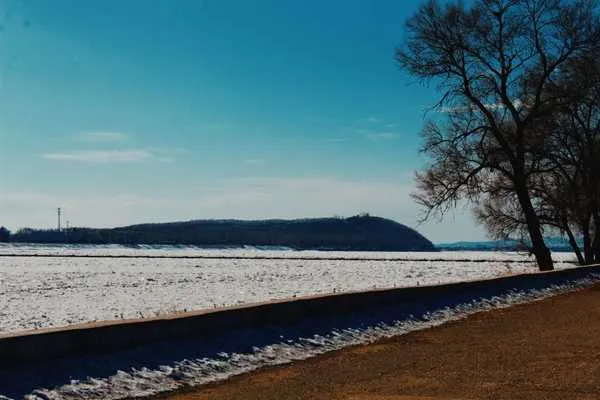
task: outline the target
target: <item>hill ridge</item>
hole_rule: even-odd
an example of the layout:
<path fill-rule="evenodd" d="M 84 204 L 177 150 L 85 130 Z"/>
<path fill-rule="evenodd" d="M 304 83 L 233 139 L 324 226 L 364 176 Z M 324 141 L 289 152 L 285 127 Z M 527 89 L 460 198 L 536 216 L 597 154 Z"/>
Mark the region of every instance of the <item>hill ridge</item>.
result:
<path fill-rule="evenodd" d="M 361 215 L 345 218 L 334 217 L 316 218 L 248 220 L 230 219 L 211 219 L 138 224 L 112 228 L 72 228 L 60 232 L 53 230 L 22 230 L 11 236 L 11 241 L 18 242 L 48 243 L 129 244 L 180 244 L 218 246 L 282 246 L 302 250 L 353 250 L 376 251 L 435 251 L 434 244 L 414 229 L 390 219 L 367 215 Z"/>

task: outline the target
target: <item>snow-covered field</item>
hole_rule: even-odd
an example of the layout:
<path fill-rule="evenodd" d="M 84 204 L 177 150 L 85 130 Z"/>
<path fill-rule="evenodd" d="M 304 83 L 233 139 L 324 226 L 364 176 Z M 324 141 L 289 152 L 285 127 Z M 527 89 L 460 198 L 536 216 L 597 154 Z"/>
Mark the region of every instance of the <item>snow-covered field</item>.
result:
<path fill-rule="evenodd" d="M 317 251 L 313 250 L 297 251 L 283 247 L 279 248 L 271 246 L 255 247 L 249 246 L 242 248 L 209 248 L 193 246 L 149 245 L 124 246 L 120 245 L 77 245 L 61 244 L 53 245 L 31 244 L 12 244 L 0 243 L 0 255 L 80 256 L 116 257 L 177 258 L 254 258 L 259 259 L 268 258 L 313 259 L 353 259 L 414 260 L 446 260 L 501 261 L 505 260 L 520 261 L 534 261 L 524 252 L 455 251 L 433 252 L 364 252 L 342 251 Z M 558 261 L 572 261 L 576 260 L 574 255 L 570 253 L 554 253 L 553 258 Z"/>
<path fill-rule="evenodd" d="M 171 312 L 207 308 L 316 294 L 432 284 L 487 278 L 536 270 L 533 259 L 525 254 L 498 252 L 379 253 L 367 252 L 299 252 L 286 249 L 206 249 L 190 247 L 150 246 L 131 248 L 119 246 L 72 246 L 0 245 L 0 333 L 98 320 L 153 316 Z M 478 312 L 541 299 L 595 284 L 600 276 L 589 274 L 578 280 L 551 280 L 543 287 L 500 288 L 485 295 L 474 293 L 472 298 L 431 299 L 431 305 L 419 300 L 397 307 L 393 305 L 356 314 L 307 319 L 288 326 L 250 327 L 196 340 L 150 345 L 114 353 L 46 361 L 16 368 L 0 368 L 0 399 L 118 399 L 145 396 L 192 385 L 215 381 L 265 366 L 286 363 L 350 346 L 433 326 Z M 556 253 L 557 268 L 571 268 L 574 255 Z"/>
<path fill-rule="evenodd" d="M 0 368 L 0 400 L 78 400 L 82 399 L 113 400 L 143 397 L 167 391 L 216 381 L 263 367 L 283 364 L 312 357 L 349 346 L 359 345 L 464 318 L 473 313 L 497 309 L 538 300 L 591 286 L 600 280 L 598 273 L 589 273 L 574 279 L 561 279 L 549 274 L 545 285 L 507 289 L 491 285 L 487 294 L 473 292 L 470 297 L 448 295 L 441 300 L 423 298 L 399 304 L 380 305 L 377 309 L 368 309 L 363 312 L 349 310 L 349 315 L 332 315 L 302 319 L 291 324 L 248 327 L 232 330 L 216 335 L 201 335 L 196 339 L 143 346 L 110 354 L 101 354 L 82 357 L 49 360 L 13 368 Z"/>
<path fill-rule="evenodd" d="M 501 252 L 447 252 L 425 253 L 337 252 L 246 249 L 204 249 L 192 247 L 150 246 L 131 248 L 120 246 L 73 246 L 1 245 L 0 250 L 0 333 L 21 330 L 64 325 L 91 321 L 154 316 L 177 311 L 194 310 L 316 294 L 423 285 L 487 278 L 509 274 L 536 271 L 531 258 L 525 254 Z M 558 252 L 554 257 L 558 261 L 557 268 L 571 268 L 574 255 Z M 150 257 L 200 257 L 196 258 L 118 258 L 131 256 Z M 50 257 L 25 256 L 29 255 L 54 255 Z M 116 256 L 108 259 L 94 256 Z M 69 255 L 88 256 L 74 258 Z"/>

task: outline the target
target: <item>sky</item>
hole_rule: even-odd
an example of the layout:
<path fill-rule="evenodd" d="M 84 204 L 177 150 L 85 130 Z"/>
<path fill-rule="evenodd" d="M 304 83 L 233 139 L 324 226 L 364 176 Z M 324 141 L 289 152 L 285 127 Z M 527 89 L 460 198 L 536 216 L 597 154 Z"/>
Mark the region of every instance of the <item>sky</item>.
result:
<path fill-rule="evenodd" d="M 14 230 L 24 227 L 55 227 L 57 206 L 71 226 L 111 227 L 136 223 L 215 218 L 249 219 L 348 216 L 364 212 L 392 219 L 417 229 L 435 243 L 486 238 L 465 206 L 441 220 L 418 223 L 422 211 L 409 196 L 414 190 L 414 172 L 426 165 L 427 158 L 419 153 L 419 132 L 440 94 L 404 73 L 394 60 L 394 49 L 403 42 L 404 21 L 417 10 L 419 1 L 377 0 L 322 1 L 318 0 L 89 0 L 0 0 L 0 224 Z"/>

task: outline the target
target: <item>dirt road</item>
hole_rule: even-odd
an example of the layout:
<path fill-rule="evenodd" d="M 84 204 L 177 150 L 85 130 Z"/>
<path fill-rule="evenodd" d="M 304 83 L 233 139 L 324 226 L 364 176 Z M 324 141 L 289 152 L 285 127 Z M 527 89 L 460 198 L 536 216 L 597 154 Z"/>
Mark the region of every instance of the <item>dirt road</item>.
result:
<path fill-rule="evenodd" d="M 205 386 L 193 391 L 156 397 L 155 399 L 183 400 L 254 399 L 268 400 L 319 399 L 372 400 L 512 399 L 600 399 L 600 286 L 590 289 L 508 309 L 473 315 L 467 319 L 428 330 L 409 334 L 368 345 L 354 347 L 290 365 L 268 369 L 233 378 L 222 383 Z"/>

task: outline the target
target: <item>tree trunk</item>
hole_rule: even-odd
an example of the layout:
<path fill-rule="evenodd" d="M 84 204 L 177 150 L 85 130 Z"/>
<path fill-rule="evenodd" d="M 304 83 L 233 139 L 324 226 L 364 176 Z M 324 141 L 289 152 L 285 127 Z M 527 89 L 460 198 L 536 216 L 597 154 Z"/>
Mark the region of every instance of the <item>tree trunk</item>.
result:
<path fill-rule="evenodd" d="M 583 242 L 585 261 L 586 264 L 592 264 L 594 261 L 594 257 L 593 253 L 591 236 L 590 231 L 590 219 L 584 219 L 581 224 L 581 226 L 583 237 Z"/>
<path fill-rule="evenodd" d="M 578 245 L 574 235 L 567 223 L 565 226 L 565 230 L 567 234 L 569 241 L 570 244 L 572 248 L 575 253 L 577 258 L 580 265 L 584 265 L 585 264 L 585 260 Z"/>
<path fill-rule="evenodd" d="M 550 251 L 545 244 L 543 237 L 539 218 L 533 207 L 529 193 L 525 184 L 525 179 L 515 179 L 515 188 L 526 222 L 532 246 L 532 251 L 536 259 L 537 264 L 540 271 L 549 271 L 554 269 Z"/>
<path fill-rule="evenodd" d="M 594 262 L 600 263 L 600 215 L 598 211 L 594 210 L 593 214 L 594 230 L 594 236 L 592 244 L 593 256 Z"/>

